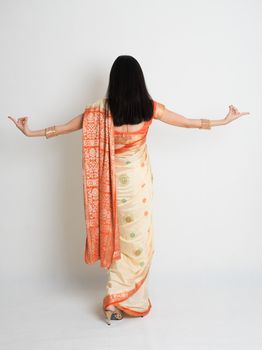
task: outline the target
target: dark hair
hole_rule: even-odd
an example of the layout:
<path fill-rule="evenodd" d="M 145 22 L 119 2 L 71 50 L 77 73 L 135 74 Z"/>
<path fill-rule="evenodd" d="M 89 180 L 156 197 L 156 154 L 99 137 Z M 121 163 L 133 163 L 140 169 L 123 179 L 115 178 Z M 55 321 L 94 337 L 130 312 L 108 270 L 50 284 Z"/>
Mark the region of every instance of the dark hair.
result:
<path fill-rule="evenodd" d="M 110 73 L 109 83 L 106 94 L 106 108 L 110 110 L 113 120 L 115 126 L 120 126 L 124 124 L 137 124 L 151 119 L 153 115 L 153 107 L 154 109 L 153 100 L 147 90 L 143 72 L 139 63 L 134 57 L 127 55 L 122 55 L 117 57 L 112 66 Z"/>

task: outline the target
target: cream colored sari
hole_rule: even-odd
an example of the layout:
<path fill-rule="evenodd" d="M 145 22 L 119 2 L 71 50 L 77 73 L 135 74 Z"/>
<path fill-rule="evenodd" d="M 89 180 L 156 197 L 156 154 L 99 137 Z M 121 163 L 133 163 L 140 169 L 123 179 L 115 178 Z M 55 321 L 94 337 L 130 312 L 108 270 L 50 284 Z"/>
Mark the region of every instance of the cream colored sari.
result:
<path fill-rule="evenodd" d="M 147 315 L 151 308 L 151 304 L 147 290 L 149 272 L 154 251 L 152 213 L 153 179 L 146 141 L 146 136 L 153 119 L 158 119 L 166 107 L 162 104 L 154 101 L 154 111 L 151 119 L 144 122 L 142 128 L 134 132 L 115 131 L 112 117 L 105 106 L 105 99 L 101 99 L 86 107 L 84 112 L 82 132 L 83 180 L 83 185 L 86 231 L 86 241 L 84 259 L 87 264 L 93 264 L 100 259 L 101 267 L 108 269 L 108 280 L 106 288 L 106 294 L 103 300 L 103 308 L 113 304 L 128 314 L 134 316 Z"/>
<path fill-rule="evenodd" d="M 122 132 L 116 133 L 115 138 L 115 143 L 121 143 L 121 139 L 124 146 L 115 150 L 115 165 L 117 208 L 118 218 L 120 233 L 120 241 L 121 259 L 113 261 L 110 267 L 107 271 L 108 275 L 108 281 L 106 287 L 106 295 L 103 300 L 103 309 L 112 304 L 126 313 L 133 316 L 143 316 L 149 313 L 152 305 L 148 293 L 148 281 L 150 268 L 154 251 L 152 204 L 153 194 L 153 176 L 146 141 L 146 137 L 149 127 L 152 122 L 152 118 L 149 122 L 144 122 L 144 126 L 137 132 L 130 132 L 129 141 L 125 140 L 126 133 Z M 163 111 L 165 107 L 161 104 L 154 101 L 154 113 L 153 118 L 158 118 Z"/>

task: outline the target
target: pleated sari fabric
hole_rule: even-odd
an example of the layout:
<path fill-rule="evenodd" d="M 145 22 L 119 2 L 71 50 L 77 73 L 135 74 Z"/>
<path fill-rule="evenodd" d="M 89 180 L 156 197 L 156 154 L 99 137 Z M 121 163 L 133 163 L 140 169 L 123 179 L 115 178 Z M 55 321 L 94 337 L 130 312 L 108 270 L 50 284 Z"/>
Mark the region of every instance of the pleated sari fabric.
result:
<path fill-rule="evenodd" d="M 120 233 L 120 244 L 121 258 L 113 261 L 110 267 L 107 271 L 108 277 L 106 288 L 106 294 L 103 300 L 103 308 L 113 304 L 118 308 L 132 316 L 144 316 L 148 314 L 152 306 L 148 292 L 148 283 L 150 267 L 154 253 L 153 212 L 152 199 L 153 201 L 153 177 L 146 139 L 148 131 L 153 119 L 159 118 L 165 109 L 164 105 L 158 102 L 154 101 L 154 110 L 152 118 L 148 121 L 145 121 L 141 129 L 134 132 L 129 132 L 115 131 L 115 144 L 122 144 L 120 148 L 115 148 L 115 161 L 116 197 L 118 221 Z"/>

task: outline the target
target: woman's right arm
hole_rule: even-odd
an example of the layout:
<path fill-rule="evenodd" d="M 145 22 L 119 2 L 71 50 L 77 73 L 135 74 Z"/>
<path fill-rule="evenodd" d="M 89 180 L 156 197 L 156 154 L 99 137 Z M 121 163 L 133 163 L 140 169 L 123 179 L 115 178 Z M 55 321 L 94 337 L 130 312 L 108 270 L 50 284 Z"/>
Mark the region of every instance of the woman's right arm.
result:
<path fill-rule="evenodd" d="M 56 133 L 53 135 L 48 137 L 56 136 L 73 132 L 82 128 L 83 118 L 83 113 L 79 115 L 70 120 L 66 123 L 58 125 L 55 125 Z M 36 130 L 30 130 L 27 123 L 28 121 L 28 117 L 23 117 L 16 120 L 16 119 L 10 116 L 7 117 L 12 120 L 19 130 L 20 129 L 27 137 L 45 136 L 45 127 L 44 129 Z"/>
<path fill-rule="evenodd" d="M 163 108 L 162 112 L 158 114 L 160 115 L 156 118 L 168 124 L 174 125 L 179 127 L 190 128 L 201 128 L 201 119 L 196 119 L 188 118 L 182 115 L 167 109 L 168 108 Z M 240 117 L 244 115 L 251 114 L 248 112 L 242 112 L 240 113 L 237 108 L 232 105 L 230 105 L 228 114 L 222 119 L 210 120 L 210 127 L 216 126 L 225 125 Z"/>

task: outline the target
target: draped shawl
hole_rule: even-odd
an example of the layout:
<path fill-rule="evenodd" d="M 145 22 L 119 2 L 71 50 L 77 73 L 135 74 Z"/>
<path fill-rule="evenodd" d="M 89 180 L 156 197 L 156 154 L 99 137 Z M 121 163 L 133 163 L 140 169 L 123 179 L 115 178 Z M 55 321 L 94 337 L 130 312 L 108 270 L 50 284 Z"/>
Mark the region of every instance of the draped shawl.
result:
<path fill-rule="evenodd" d="M 85 108 L 83 115 L 82 134 L 82 158 L 83 180 L 84 206 L 86 237 L 84 259 L 87 264 L 92 264 L 99 260 L 101 267 L 109 269 L 112 262 L 121 258 L 120 249 L 120 237 L 117 213 L 116 198 L 116 183 L 114 161 L 115 157 L 114 138 L 114 127 L 112 117 L 105 105 L 106 98 L 99 100 Z"/>

